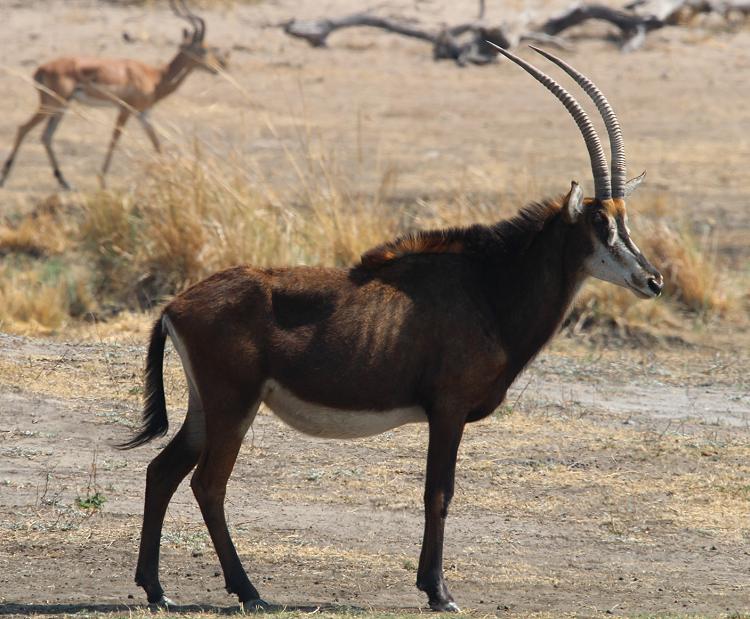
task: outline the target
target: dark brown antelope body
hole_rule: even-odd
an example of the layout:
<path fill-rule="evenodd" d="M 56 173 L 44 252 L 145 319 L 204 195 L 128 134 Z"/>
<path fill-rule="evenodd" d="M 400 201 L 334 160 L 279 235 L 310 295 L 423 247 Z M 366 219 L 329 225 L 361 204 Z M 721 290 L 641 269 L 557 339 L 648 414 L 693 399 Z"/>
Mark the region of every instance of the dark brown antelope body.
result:
<path fill-rule="evenodd" d="M 159 543 L 164 514 L 174 489 L 195 466 L 191 484 L 223 568 L 227 590 L 252 607 L 265 605 L 244 571 L 228 533 L 223 506 L 227 483 L 244 436 L 262 402 L 289 425 L 311 435 L 336 439 L 368 436 L 411 422 L 427 422 L 429 427 L 425 489 L 425 530 L 416 583 L 435 610 L 458 610 L 442 576 L 443 527 L 453 492 L 456 456 L 466 423 L 481 420 L 498 407 L 516 376 L 556 331 L 580 285 L 591 273 L 629 287 L 642 296 L 658 296 L 662 279 L 631 242 L 624 221 L 624 201 L 598 191 L 596 198 L 584 200 L 575 182 L 565 197 L 526 207 L 514 218 L 494 225 L 420 233 L 374 248 L 350 269 L 237 267 L 216 274 L 186 290 L 167 305 L 154 327 L 148 353 L 144 427 L 126 446 L 136 446 L 167 432 L 167 417 L 162 380 L 163 351 L 169 336 L 181 359 L 189 386 L 189 404 L 185 423 L 148 469 L 144 520 L 136 579 L 152 603 L 169 604 L 158 579 Z M 596 186 L 608 189 L 608 177 Z"/>
<path fill-rule="evenodd" d="M 446 414 L 477 421 L 496 409 L 516 375 L 557 328 L 582 277 L 582 257 L 590 244 L 583 230 L 563 223 L 559 203 L 530 207 L 526 216 L 494 226 L 444 232 L 467 245 L 447 253 L 411 253 L 368 267 L 360 265 L 347 270 L 315 268 L 261 269 L 240 266 L 214 275 L 186 291 L 165 308 L 164 313 L 186 347 L 199 392 L 202 378 L 216 368 L 247 390 L 248 408 L 258 399 L 261 385 L 269 380 L 278 382 L 302 400 L 337 409 L 385 411 L 418 406 L 430 415 L 443 393 L 465 410 L 446 410 Z M 225 365 L 229 363 L 237 367 L 237 376 Z M 334 428 L 331 437 L 346 429 Z"/>

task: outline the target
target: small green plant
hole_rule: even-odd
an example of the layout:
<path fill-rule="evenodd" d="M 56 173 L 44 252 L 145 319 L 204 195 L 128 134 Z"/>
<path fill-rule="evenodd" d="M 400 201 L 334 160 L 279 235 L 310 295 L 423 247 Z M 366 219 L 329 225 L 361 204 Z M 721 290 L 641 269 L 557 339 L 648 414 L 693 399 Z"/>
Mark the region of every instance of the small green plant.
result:
<path fill-rule="evenodd" d="M 88 495 L 84 498 L 80 497 L 76 498 L 76 504 L 80 509 L 96 511 L 100 509 L 106 501 L 106 497 L 101 493 L 97 491 L 92 495 Z"/>
<path fill-rule="evenodd" d="M 75 502 L 78 508 L 92 512 L 99 511 L 106 501 L 106 497 L 97 489 L 97 462 L 98 450 L 96 447 L 93 453 L 88 482 L 87 484 L 85 497 L 78 496 Z"/>

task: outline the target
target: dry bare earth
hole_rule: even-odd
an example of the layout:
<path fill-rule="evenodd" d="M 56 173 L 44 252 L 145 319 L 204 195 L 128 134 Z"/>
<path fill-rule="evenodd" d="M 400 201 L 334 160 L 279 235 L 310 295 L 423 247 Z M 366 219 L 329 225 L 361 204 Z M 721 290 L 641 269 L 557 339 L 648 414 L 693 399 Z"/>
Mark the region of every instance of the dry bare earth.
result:
<path fill-rule="evenodd" d="M 535 362 L 510 394 L 508 410 L 470 428 L 460 454 L 457 496 L 448 527 L 447 572 L 456 594 L 467 608 L 522 617 L 535 612 L 560 614 L 726 613 L 750 608 L 747 578 L 750 561 L 750 441 L 747 357 L 630 352 L 592 356 L 562 342 Z M 144 348 L 127 344 L 71 344 L 4 336 L 0 341 L 0 465 L 2 541 L 0 552 L 0 613 L 105 610 L 111 605 L 141 603 L 142 595 L 131 581 L 137 546 L 145 467 L 164 441 L 125 454 L 110 448 L 139 416 L 137 379 Z M 267 413 L 260 415 L 240 457 L 229 491 L 228 510 L 241 557 L 265 596 L 275 603 L 306 606 L 337 604 L 402 610 L 419 608 L 423 601 L 413 586 L 421 532 L 421 487 L 426 432 L 416 425 L 369 439 L 340 444 L 302 437 Z M 171 505 L 164 536 L 163 579 L 170 594 L 183 604 L 231 605 L 195 502 L 184 484 Z M 173 431 L 184 409 L 184 383 L 173 355 L 169 356 L 167 377 Z M 78 507 L 78 502 L 98 492 L 107 499 L 100 511 Z"/>
<path fill-rule="evenodd" d="M 506 403 L 514 410 L 471 427 L 461 452 L 457 495 L 449 522 L 446 555 L 449 582 L 462 606 L 505 615 L 700 613 L 711 616 L 749 609 L 750 536 L 748 334 L 742 329 L 716 336 L 714 326 L 694 335 L 697 347 L 588 350 L 561 341 L 521 378 Z M 576 130 L 550 97 L 513 66 L 458 70 L 451 63 L 433 64 L 424 45 L 361 31 L 334 36 L 329 50 L 314 50 L 260 25 L 288 18 L 348 12 L 354 4 L 340 2 L 263 3 L 208 13 L 208 38 L 235 47 L 231 74 L 241 87 L 199 74 L 153 112 L 172 150 L 189 146 L 194 136 L 232 165 L 236 153 L 252 164 L 240 171 L 283 190 L 296 182 L 286 152 L 320 148 L 359 183 L 358 190 L 372 192 L 387 167 L 399 169 L 398 193 L 406 199 L 507 186 L 522 198 L 563 191 L 571 177 L 589 181 L 588 164 Z M 163 442 L 124 454 L 110 448 L 139 416 L 143 332 L 136 340 L 89 344 L 71 343 L 79 334 L 61 335 L 58 341 L 0 337 L 0 613 L 69 612 L 143 601 L 133 582 L 145 467 Z M 264 413 L 259 417 L 231 482 L 228 510 L 241 556 L 264 596 L 276 603 L 307 606 L 332 603 L 390 609 L 418 609 L 424 601 L 413 585 L 420 538 L 424 427 L 406 428 L 367 440 L 339 444 L 303 438 Z M 750 240 L 748 142 L 748 32 L 714 33 L 710 22 L 696 30 L 667 30 L 652 34 L 641 52 L 624 57 L 602 42 L 578 41 L 570 60 L 597 80 L 616 106 L 623 122 L 632 169 L 651 172 L 642 202 L 664 195 L 698 228 L 715 227 L 720 255 L 742 276 L 747 276 Z M 0 7 L 6 26 L 0 45 L 6 71 L 0 78 L 4 101 L 0 132 L 3 149 L 36 102 L 32 88 L 19 77 L 54 55 L 83 52 L 161 60 L 171 54 L 181 27 L 165 13 L 86 2 L 3 2 Z M 182 603 L 231 605 L 190 490 L 182 487 L 170 508 L 165 533 L 162 577 L 169 594 Z M 57 145 L 67 176 L 82 189 L 92 189 L 113 121 L 111 111 L 71 111 L 58 132 Z M 55 187 L 36 134 L 19 156 L 14 173 L 0 196 L 0 217 L 26 210 Z M 113 185 L 133 183 L 150 147 L 134 122 L 114 159 Z M 436 23 L 474 14 L 474 3 L 392 2 L 384 10 Z M 184 386 L 173 358 L 168 361 L 172 430 L 183 411 Z M 101 510 L 83 509 L 76 502 L 99 493 L 107 499 Z M 151 38 L 134 46 L 121 42 L 120 31 Z"/>

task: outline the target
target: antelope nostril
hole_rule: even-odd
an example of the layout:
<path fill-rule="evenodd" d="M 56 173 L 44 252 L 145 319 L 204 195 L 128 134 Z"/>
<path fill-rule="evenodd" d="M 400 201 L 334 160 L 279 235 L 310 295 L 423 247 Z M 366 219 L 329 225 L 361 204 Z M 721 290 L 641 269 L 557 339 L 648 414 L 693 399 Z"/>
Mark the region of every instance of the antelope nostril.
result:
<path fill-rule="evenodd" d="M 657 296 L 661 294 L 663 286 L 663 282 L 660 277 L 658 280 L 655 278 L 649 278 L 647 283 L 650 290 Z"/>

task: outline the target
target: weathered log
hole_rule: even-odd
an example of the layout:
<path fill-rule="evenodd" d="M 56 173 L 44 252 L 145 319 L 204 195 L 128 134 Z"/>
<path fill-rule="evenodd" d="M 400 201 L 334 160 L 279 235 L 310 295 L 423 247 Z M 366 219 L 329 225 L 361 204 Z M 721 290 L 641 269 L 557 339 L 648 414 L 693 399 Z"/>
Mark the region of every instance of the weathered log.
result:
<path fill-rule="evenodd" d="M 301 20 L 293 19 L 283 23 L 284 31 L 289 35 L 304 39 L 314 47 L 325 47 L 329 35 L 337 30 L 352 27 L 370 27 L 382 29 L 393 33 L 434 43 L 437 35 L 418 28 L 366 13 L 357 13 L 336 19 L 323 18 L 315 20 Z"/>
<path fill-rule="evenodd" d="M 636 0 L 624 6 L 624 8 L 642 17 L 649 16 L 657 19 L 666 24 L 675 24 L 680 23 L 680 19 L 679 14 L 687 9 L 693 12 L 698 4 L 707 4 L 701 0 L 697 2 L 690 0 Z"/>
<path fill-rule="evenodd" d="M 636 0 L 629 3 L 621 10 L 597 4 L 582 4 L 576 5 L 561 14 L 549 19 L 542 25 L 541 30 L 549 35 L 556 35 L 572 27 L 593 19 L 609 22 L 620 29 L 622 38 L 621 49 L 625 51 L 633 51 L 642 45 L 648 32 L 667 26 L 684 25 L 697 15 L 712 12 L 720 13 L 727 19 L 734 13 L 739 13 L 744 16 L 750 16 L 750 5 L 749 1 L 713 0 Z"/>
<path fill-rule="evenodd" d="M 569 45 L 557 35 L 570 28 L 591 20 L 598 20 L 610 23 L 620 30 L 622 51 L 633 51 L 642 46 L 648 32 L 670 25 L 681 25 L 699 13 L 718 12 L 728 19 L 733 13 L 750 17 L 750 0 L 633 0 L 621 10 L 598 4 L 579 4 L 548 20 L 535 30 L 525 31 L 517 26 L 490 25 L 484 22 L 485 0 L 479 0 L 478 20 L 444 28 L 438 31 L 432 31 L 415 25 L 377 16 L 369 12 L 360 12 L 339 18 L 324 18 L 312 20 L 293 19 L 281 24 L 288 35 L 304 39 L 313 47 L 325 47 L 329 36 L 337 30 L 354 27 L 370 27 L 428 42 L 432 45 L 434 60 L 451 59 L 461 66 L 468 64 L 486 64 L 497 60 L 496 50 L 489 43 L 508 49 L 515 47 L 522 41 L 533 41 L 568 49 Z"/>
<path fill-rule="evenodd" d="M 663 27 L 666 23 L 652 15 L 643 16 L 597 4 L 586 5 L 582 4 L 573 7 L 563 13 L 549 19 L 541 26 L 541 31 L 550 35 L 556 35 L 571 27 L 576 26 L 589 20 L 600 20 L 608 22 L 619 28 L 624 36 L 631 37 L 640 27 L 647 31 Z"/>
<path fill-rule="evenodd" d="M 325 47 L 329 36 L 337 30 L 354 27 L 370 27 L 429 42 L 433 45 L 433 56 L 436 60 L 451 59 L 461 65 L 469 63 L 484 64 L 496 60 L 496 52 L 486 41 L 490 41 L 503 47 L 508 47 L 512 43 L 501 27 L 487 27 L 477 22 L 462 24 L 433 32 L 411 25 L 401 23 L 367 13 L 356 13 L 337 19 L 298 20 L 294 19 L 283 23 L 284 31 L 289 35 L 304 39 L 314 47 Z"/>
<path fill-rule="evenodd" d="M 712 10 L 721 14 L 727 19 L 731 18 L 734 14 L 738 14 L 743 17 L 746 18 L 750 17 L 750 2 L 746 1 L 724 1 L 720 0 L 715 2 L 711 2 Z"/>
<path fill-rule="evenodd" d="M 717 13 L 728 19 L 735 13 L 745 17 L 750 16 L 750 2 L 745 0 L 636 0 L 627 4 L 624 8 L 642 16 L 650 15 L 670 25 L 679 25 L 687 23 L 694 17 L 700 14 Z"/>

